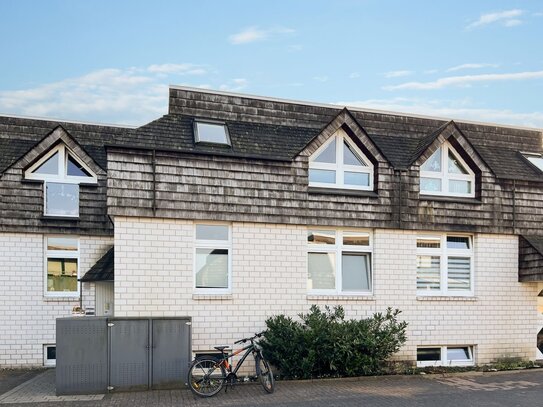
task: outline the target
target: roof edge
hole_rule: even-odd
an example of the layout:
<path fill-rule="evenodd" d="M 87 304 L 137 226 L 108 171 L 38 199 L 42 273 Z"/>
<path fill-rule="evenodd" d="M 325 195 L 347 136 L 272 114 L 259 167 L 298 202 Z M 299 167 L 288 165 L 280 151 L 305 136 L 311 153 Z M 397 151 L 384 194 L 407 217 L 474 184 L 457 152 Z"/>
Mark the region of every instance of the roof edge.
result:
<path fill-rule="evenodd" d="M 450 117 L 435 116 L 393 111 L 390 111 L 338 104 L 306 101 L 293 99 L 262 96 L 253 94 L 249 94 L 201 88 L 187 86 L 175 85 L 170 84 L 168 89 L 181 90 L 208 94 L 237 97 L 266 101 L 318 107 L 334 109 L 339 109 L 346 108 L 351 111 L 374 113 L 425 119 L 446 121 L 447 122 L 455 120 L 458 123 L 480 125 L 485 126 L 505 128 L 530 131 L 535 131 L 543 133 L 543 128 L 532 127 L 481 121 L 458 119 L 454 119 Z"/>
<path fill-rule="evenodd" d="M 48 121 L 63 123 L 67 123 L 88 125 L 97 126 L 112 127 L 124 129 L 135 129 L 142 126 L 132 125 L 128 125 L 105 123 L 87 121 L 69 120 L 59 118 L 49 117 L 35 116 L 31 116 L 12 114 L 0 112 L 0 117 L 12 118 L 33 120 Z"/>

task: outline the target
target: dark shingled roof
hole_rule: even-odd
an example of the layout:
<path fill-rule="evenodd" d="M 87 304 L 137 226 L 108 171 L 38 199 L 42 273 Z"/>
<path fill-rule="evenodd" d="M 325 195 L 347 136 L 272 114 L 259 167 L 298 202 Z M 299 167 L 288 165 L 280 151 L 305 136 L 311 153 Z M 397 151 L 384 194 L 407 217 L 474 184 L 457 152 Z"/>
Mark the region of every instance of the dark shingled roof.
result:
<path fill-rule="evenodd" d="M 114 247 L 108 250 L 104 256 L 94 265 L 87 272 L 81 279 L 82 282 L 110 281 L 114 281 L 114 279 Z"/>
<path fill-rule="evenodd" d="M 107 169 L 107 160 L 105 148 L 105 144 L 113 143 L 117 137 L 131 129 L 111 126 L 64 122 L 49 120 L 0 116 L 0 174 L 23 156 L 34 146 L 58 126 L 62 126 L 96 162 L 102 169 Z"/>
<path fill-rule="evenodd" d="M 542 255 L 543 255 L 543 236 L 523 235 L 521 236 Z"/>

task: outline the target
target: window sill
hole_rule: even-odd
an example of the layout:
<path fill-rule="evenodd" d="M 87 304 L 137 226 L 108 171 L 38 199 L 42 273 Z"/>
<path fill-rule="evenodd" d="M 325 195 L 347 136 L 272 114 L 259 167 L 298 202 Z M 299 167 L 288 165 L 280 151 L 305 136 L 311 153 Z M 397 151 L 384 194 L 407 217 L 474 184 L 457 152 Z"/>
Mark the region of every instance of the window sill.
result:
<path fill-rule="evenodd" d="M 231 293 L 227 294 L 211 294 L 199 293 L 195 293 L 191 296 L 193 300 L 206 300 L 204 301 L 211 300 L 231 300 L 233 299 L 233 295 Z"/>
<path fill-rule="evenodd" d="M 435 201 L 439 202 L 462 203 L 476 205 L 481 205 L 482 201 L 478 199 L 469 197 L 456 197 L 452 196 L 430 195 L 420 194 L 419 197 L 420 200 Z"/>
<path fill-rule="evenodd" d="M 441 301 L 464 302 L 477 302 L 478 298 L 477 297 L 469 296 L 457 296 L 451 295 L 452 296 L 440 295 L 427 296 L 419 295 L 416 297 L 417 301 Z"/>
<path fill-rule="evenodd" d="M 78 302 L 80 301 L 80 297 L 78 296 L 44 296 L 43 299 L 44 302 Z"/>
<path fill-rule="evenodd" d="M 354 196 L 374 198 L 379 198 L 378 194 L 373 191 L 363 190 L 350 189 L 334 188 L 322 187 L 308 186 L 308 193 L 311 194 L 337 195 L 350 196 Z"/>
<path fill-rule="evenodd" d="M 63 216 L 43 215 L 40 218 L 40 220 L 45 220 L 45 221 L 49 220 L 53 220 L 72 221 L 80 221 L 80 217 L 79 216 L 75 217 Z"/>
<path fill-rule="evenodd" d="M 332 294 L 328 295 L 316 294 L 307 294 L 305 298 L 309 301 L 375 301 L 375 297 L 372 295 L 344 295 Z"/>

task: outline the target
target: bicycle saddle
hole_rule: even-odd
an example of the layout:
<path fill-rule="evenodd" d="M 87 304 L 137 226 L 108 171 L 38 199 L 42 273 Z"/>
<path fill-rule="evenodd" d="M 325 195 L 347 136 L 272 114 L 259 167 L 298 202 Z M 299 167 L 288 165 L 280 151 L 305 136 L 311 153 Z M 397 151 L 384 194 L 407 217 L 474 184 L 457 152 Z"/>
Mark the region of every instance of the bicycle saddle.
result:
<path fill-rule="evenodd" d="M 225 345 L 221 346 L 215 346 L 214 348 L 221 352 L 225 351 L 224 350 L 229 348 L 229 345 Z"/>

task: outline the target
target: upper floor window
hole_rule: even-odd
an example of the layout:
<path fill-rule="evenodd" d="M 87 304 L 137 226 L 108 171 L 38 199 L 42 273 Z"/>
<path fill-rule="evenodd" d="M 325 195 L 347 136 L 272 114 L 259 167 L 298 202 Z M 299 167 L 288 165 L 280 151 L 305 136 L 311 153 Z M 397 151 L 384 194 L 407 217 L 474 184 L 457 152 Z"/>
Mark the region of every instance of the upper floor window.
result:
<path fill-rule="evenodd" d="M 543 156 L 542 154 L 534 153 L 522 153 L 522 154 L 529 162 L 535 166 L 541 171 L 543 172 Z"/>
<path fill-rule="evenodd" d="M 309 164 L 309 185 L 320 187 L 334 187 L 347 189 L 368 190 L 373 190 L 374 168 L 370 161 L 354 143 L 346 133 L 341 129 L 321 146 L 317 149 L 310 159 Z"/>
<path fill-rule="evenodd" d="M 229 225 L 213 224 L 197 224 L 195 227 L 195 291 L 214 292 L 221 293 L 228 292 L 231 288 L 231 231 Z"/>
<path fill-rule="evenodd" d="M 79 217 L 79 184 L 84 183 L 89 183 L 93 184 L 97 183 L 97 176 L 82 162 L 64 144 L 60 144 L 47 153 L 34 164 L 29 169 L 25 171 L 25 179 L 40 180 L 44 182 L 44 214 L 47 216 L 54 216 Z"/>
<path fill-rule="evenodd" d="M 465 296 L 473 294 L 473 241 L 472 236 L 458 235 L 431 235 L 426 236 L 418 236 L 417 241 L 417 295 L 450 295 Z"/>
<path fill-rule="evenodd" d="M 194 125 L 195 143 L 204 142 L 216 144 L 230 145 L 228 130 L 226 124 L 218 122 L 211 122 L 195 121 Z"/>
<path fill-rule="evenodd" d="M 52 236 L 44 238 L 46 247 L 45 254 L 46 263 L 45 270 L 45 295 L 50 296 L 66 296 L 75 297 L 79 295 L 78 274 L 79 252 L 79 239 L 70 237 L 57 237 Z"/>
<path fill-rule="evenodd" d="M 475 175 L 469 167 L 462 159 L 447 141 L 435 151 L 420 167 L 420 194 L 448 196 L 471 197 L 475 197 Z"/>
<path fill-rule="evenodd" d="M 371 236 L 368 232 L 323 230 L 308 230 L 308 292 L 315 294 L 351 294 L 355 295 L 372 293 L 372 285 Z"/>

